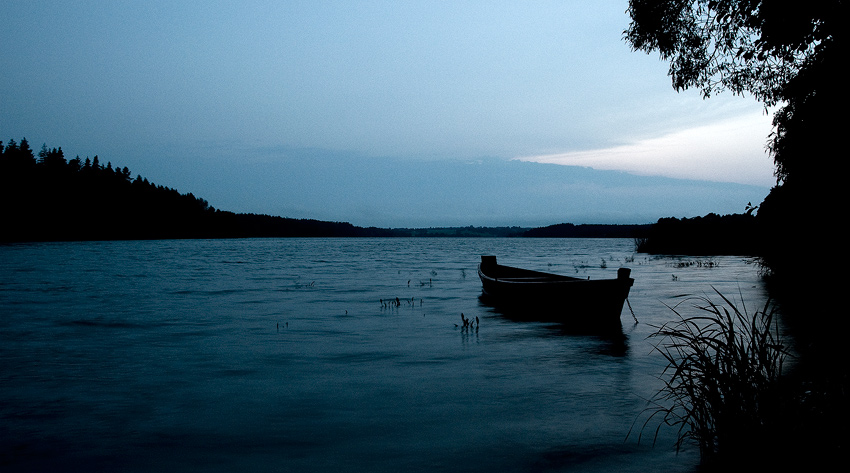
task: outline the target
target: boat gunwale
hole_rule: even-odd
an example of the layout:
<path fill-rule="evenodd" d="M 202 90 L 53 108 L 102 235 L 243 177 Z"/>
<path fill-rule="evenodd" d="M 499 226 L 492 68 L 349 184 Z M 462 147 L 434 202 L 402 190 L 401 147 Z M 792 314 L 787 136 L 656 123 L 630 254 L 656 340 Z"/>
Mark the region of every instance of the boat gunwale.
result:
<path fill-rule="evenodd" d="M 479 276 L 495 282 L 506 283 L 529 284 L 551 284 L 574 283 L 589 283 L 611 281 L 622 281 L 622 278 L 602 279 L 593 280 L 589 278 L 585 279 L 519 268 L 497 264 L 488 268 L 493 270 L 488 273 L 479 263 L 478 268 Z M 507 273 L 506 277 L 497 275 L 503 272 Z M 512 272 L 519 273 L 512 276 Z M 523 276 L 520 274 L 526 274 L 529 276 Z"/>

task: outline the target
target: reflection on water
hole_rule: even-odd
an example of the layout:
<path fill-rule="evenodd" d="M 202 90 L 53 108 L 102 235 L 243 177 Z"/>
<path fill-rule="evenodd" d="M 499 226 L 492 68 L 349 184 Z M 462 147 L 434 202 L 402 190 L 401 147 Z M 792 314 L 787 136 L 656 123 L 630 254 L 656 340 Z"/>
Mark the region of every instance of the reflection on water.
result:
<path fill-rule="evenodd" d="M 657 376 L 664 364 L 646 339 L 652 326 L 673 318 L 664 305 L 681 301 L 681 295 L 709 293 L 712 286 L 757 305 L 764 295 L 756 270 L 739 257 L 715 258 L 713 266 L 681 265 L 682 260 L 633 255 L 631 240 L 487 239 L 296 239 L 256 240 L 55 243 L 0 246 L 0 463 L 4 471 L 157 471 L 180 470 L 229 471 L 395 471 L 401 468 L 418 471 L 692 471 L 698 459 L 693 448 L 676 455 L 672 447 L 674 433 L 663 431 L 655 448 L 624 437 L 658 384 Z M 618 266 L 630 266 L 635 280 L 629 299 L 639 324 L 625 308 L 618 332 L 586 334 L 553 323 L 519 322 L 478 300 L 482 290 L 475 269 L 481 254 L 495 254 L 516 266 L 597 279 L 613 276 Z"/>
<path fill-rule="evenodd" d="M 619 324 L 608 326 L 601 326 L 590 324 L 556 323 L 548 323 L 544 325 L 548 333 L 557 337 L 577 337 L 593 341 L 592 346 L 596 353 L 603 353 L 613 356 L 626 356 L 628 348 L 628 338 L 624 331 L 623 325 L 630 327 L 637 322 L 626 318 L 624 313 Z M 489 297 L 483 294 L 479 298 L 480 303 L 484 309 L 492 312 L 505 320 L 517 323 L 544 322 L 562 318 L 560 314 L 554 315 L 549 314 L 538 317 L 535 311 L 520 307 L 500 305 L 496 303 Z M 477 332 L 477 326 L 467 330 Z"/>

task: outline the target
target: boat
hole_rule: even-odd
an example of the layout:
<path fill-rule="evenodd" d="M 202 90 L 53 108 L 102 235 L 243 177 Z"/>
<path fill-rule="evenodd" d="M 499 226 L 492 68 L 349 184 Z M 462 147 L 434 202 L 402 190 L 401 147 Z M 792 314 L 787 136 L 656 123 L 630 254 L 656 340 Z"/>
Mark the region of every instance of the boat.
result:
<path fill-rule="evenodd" d="M 634 280 L 630 276 L 630 268 L 618 268 L 616 279 L 605 279 L 591 280 L 512 267 L 499 264 L 495 256 L 482 256 L 478 271 L 483 286 L 482 301 L 497 308 L 509 311 L 511 315 L 526 318 L 545 321 L 554 321 L 576 326 L 619 326 L 622 309 Z"/>

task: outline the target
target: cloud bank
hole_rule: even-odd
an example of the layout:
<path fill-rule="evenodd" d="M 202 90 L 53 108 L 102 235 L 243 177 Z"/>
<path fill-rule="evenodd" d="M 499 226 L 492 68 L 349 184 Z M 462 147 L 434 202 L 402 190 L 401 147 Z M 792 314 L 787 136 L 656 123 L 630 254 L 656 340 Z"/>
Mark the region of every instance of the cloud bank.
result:
<path fill-rule="evenodd" d="M 751 114 L 726 119 L 704 126 L 693 127 L 656 137 L 639 140 L 629 144 L 601 149 L 516 158 L 522 161 L 591 167 L 602 170 L 621 170 L 638 174 L 766 186 L 775 184 L 772 161 L 765 150 L 771 127 L 769 114 Z"/>

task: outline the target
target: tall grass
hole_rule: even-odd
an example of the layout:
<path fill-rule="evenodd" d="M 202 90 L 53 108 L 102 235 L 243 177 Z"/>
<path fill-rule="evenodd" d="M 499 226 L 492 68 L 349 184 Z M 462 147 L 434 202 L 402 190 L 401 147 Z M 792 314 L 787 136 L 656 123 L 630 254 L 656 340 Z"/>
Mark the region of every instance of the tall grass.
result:
<path fill-rule="evenodd" d="M 688 440 L 698 443 L 703 462 L 714 458 L 755 454 L 769 444 L 781 413 L 780 375 L 787 354 L 780 339 L 774 316 L 775 309 L 768 300 L 763 308 L 750 315 L 744 306 L 739 307 L 715 289 L 722 303 L 716 305 L 708 296 L 688 300 L 695 303 L 696 315 L 682 315 L 681 303 L 671 308 L 678 318 L 661 326 L 649 337 L 658 340 L 654 348 L 664 356 L 668 364 L 660 376 L 665 384 L 651 400 L 647 410 L 650 414 L 640 430 L 640 436 L 653 420 L 660 421 L 654 432 L 656 437 L 662 425 L 678 427 L 677 450 Z"/>

